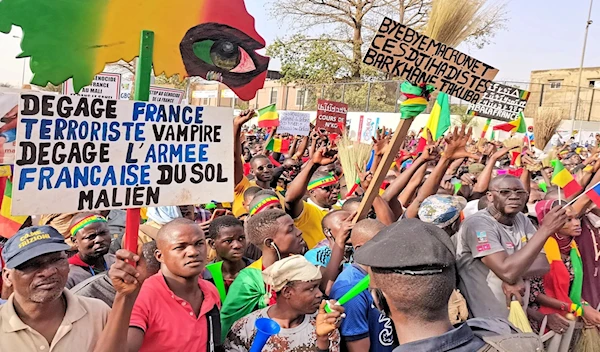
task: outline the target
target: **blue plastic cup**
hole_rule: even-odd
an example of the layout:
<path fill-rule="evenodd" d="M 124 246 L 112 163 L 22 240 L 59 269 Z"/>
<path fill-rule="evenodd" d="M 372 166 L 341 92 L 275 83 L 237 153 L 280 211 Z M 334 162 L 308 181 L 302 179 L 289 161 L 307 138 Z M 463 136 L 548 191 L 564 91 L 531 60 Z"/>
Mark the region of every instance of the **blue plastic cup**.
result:
<path fill-rule="evenodd" d="M 271 336 L 277 334 L 281 329 L 277 322 L 271 319 L 267 318 L 260 318 L 255 321 L 255 325 L 257 332 L 254 340 L 249 352 L 261 352 L 264 346 L 268 340 Z"/>

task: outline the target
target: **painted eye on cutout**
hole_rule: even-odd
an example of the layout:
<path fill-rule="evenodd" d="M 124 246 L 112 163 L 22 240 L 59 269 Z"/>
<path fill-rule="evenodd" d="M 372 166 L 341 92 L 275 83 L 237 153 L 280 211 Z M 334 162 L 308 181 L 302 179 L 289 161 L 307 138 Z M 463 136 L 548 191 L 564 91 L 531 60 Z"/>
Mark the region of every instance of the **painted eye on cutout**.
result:
<path fill-rule="evenodd" d="M 238 73 L 244 73 L 252 71 L 256 69 L 253 61 L 247 52 L 238 45 L 230 41 L 221 39 L 217 41 L 209 40 L 203 40 L 193 44 L 193 51 L 196 56 L 197 57 L 206 63 L 231 72 Z"/>
<path fill-rule="evenodd" d="M 217 80 L 232 88 L 244 87 L 267 70 L 269 59 L 256 53 L 256 50 L 263 48 L 264 46 L 240 30 L 226 25 L 215 23 L 203 23 L 188 30 L 180 44 L 180 49 L 184 65 L 189 76 L 195 76 L 202 77 L 208 80 Z M 245 96 L 250 98 L 257 92 L 246 92 Z"/>

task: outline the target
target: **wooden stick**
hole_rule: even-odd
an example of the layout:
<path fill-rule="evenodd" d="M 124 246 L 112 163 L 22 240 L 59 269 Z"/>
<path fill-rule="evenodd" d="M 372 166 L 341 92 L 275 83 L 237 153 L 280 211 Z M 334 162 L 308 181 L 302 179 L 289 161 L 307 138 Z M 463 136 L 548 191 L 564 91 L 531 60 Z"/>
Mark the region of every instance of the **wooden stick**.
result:
<path fill-rule="evenodd" d="M 367 191 L 364 195 L 356 216 L 353 222 L 355 223 L 365 218 L 370 210 L 375 197 L 379 194 L 379 190 L 391 166 L 395 159 L 412 123 L 413 118 L 400 121 L 390 142 L 388 150 L 379 164 Z"/>

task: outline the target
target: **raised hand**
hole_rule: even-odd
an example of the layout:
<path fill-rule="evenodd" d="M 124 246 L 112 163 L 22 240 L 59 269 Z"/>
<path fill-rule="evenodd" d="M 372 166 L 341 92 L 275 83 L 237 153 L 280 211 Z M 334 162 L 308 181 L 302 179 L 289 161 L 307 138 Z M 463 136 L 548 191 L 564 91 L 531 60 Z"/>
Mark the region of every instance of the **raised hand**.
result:
<path fill-rule="evenodd" d="M 540 228 L 544 228 L 549 235 L 553 234 L 557 232 L 565 225 L 568 220 L 567 214 L 566 213 L 566 209 L 562 207 L 557 205 L 557 206 L 553 207 L 544 218 L 544 220 Z"/>
<path fill-rule="evenodd" d="M 390 141 L 391 137 L 391 133 L 386 135 L 386 131 L 385 126 L 382 130 L 378 130 L 376 134 L 376 137 L 372 137 L 373 145 L 373 149 L 375 153 L 375 155 L 382 156 L 384 155 L 387 150 L 387 147 Z"/>
<path fill-rule="evenodd" d="M 335 230 L 332 234 L 334 238 L 337 245 L 342 248 L 346 245 L 350 237 L 351 232 L 354 225 L 353 220 L 357 213 L 353 213 L 343 220 L 339 230 Z"/>
<path fill-rule="evenodd" d="M 132 262 L 137 263 L 141 257 L 125 249 L 121 249 L 116 252 L 116 262 L 111 267 L 108 274 L 117 293 L 127 296 L 137 292 L 141 286 L 143 282 L 141 275 L 136 268 L 126 262 L 126 260 Z"/>
<path fill-rule="evenodd" d="M 323 300 L 319 306 L 318 313 L 316 319 L 316 333 L 318 337 L 325 337 L 338 328 L 342 318 L 345 316 L 344 312 L 344 308 L 340 305 L 334 305 L 335 301 L 331 300 L 328 302 L 332 312 L 328 313 L 324 310 L 326 302 Z"/>
<path fill-rule="evenodd" d="M 465 158 L 480 159 L 476 154 L 471 153 L 466 150 L 466 146 L 471 137 L 472 133 L 472 126 L 467 131 L 466 125 L 462 125 L 462 127 L 459 131 L 458 127 L 455 127 L 454 132 L 445 138 L 446 146 L 444 152 L 444 157 L 454 160 L 456 159 Z"/>
<path fill-rule="evenodd" d="M 328 165 L 336 161 L 338 156 L 337 155 L 337 151 L 326 147 L 320 147 L 314 154 L 312 158 L 313 163 L 314 163 L 321 166 Z"/>
<path fill-rule="evenodd" d="M 240 128 L 251 119 L 255 116 L 255 110 L 253 109 L 248 109 L 250 110 L 245 110 L 240 113 L 239 115 L 234 118 L 234 126 Z"/>

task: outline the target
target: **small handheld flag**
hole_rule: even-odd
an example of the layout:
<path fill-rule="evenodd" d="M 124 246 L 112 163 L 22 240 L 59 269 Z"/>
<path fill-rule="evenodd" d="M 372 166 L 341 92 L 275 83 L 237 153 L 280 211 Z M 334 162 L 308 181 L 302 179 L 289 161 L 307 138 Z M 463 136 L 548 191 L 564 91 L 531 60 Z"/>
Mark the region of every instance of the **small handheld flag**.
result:
<path fill-rule="evenodd" d="M 279 116 L 275 104 L 273 104 L 262 108 L 257 111 L 259 116 L 258 119 L 258 127 L 262 128 L 275 127 L 279 126 Z"/>
<path fill-rule="evenodd" d="M 586 192 L 585 194 L 599 207 L 600 207 L 600 182 L 598 183 L 587 191 Z"/>
<path fill-rule="evenodd" d="M 3 230 L 2 236 L 6 238 L 10 238 L 19 230 L 26 220 L 27 220 L 28 216 L 15 216 L 11 215 L 12 197 L 12 182 L 10 178 L 6 177 L 7 178 L 0 178 L 0 189 L 2 185 L 4 186 L 3 199 L 1 203 L 0 210 L 0 226 Z"/>
<path fill-rule="evenodd" d="M 289 150 L 290 144 L 290 140 L 288 139 L 280 139 L 274 138 L 270 140 L 265 149 L 268 150 L 272 151 L 276 153 L 287 153 Z"/>
<path fill-rule="evenodd" d="M 493 127 L 493 130 L 501 130 L 507 132 L 509 132 L 526 133 L 527 129 L 526 124 L 523 113 L 521 112 L 516 120 L 503 124 L 497 125 Z"/>
<path fill-rule="evenodd" d="M 554 168 L 554 171 L 552 177 L 551 182 L 556 185 L 562 189 L 566 198 L 570 197 L 583 189 L 580 184 L 576 181 L 572 175 L 564 166 L 559 160 L 552 160 L 551 163 Z"/>
<path fill-rule="evenodd" d="M 342 305 L 346 303 L 367 289 L 370 283 L 370 276 L 368 275 L 361 280 L 353 287 L 340 298 L 334 305 Z M 327 303 L 325 306 L 325 310 L 327 313 L 331 313 L 331 309 Z"/>

